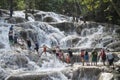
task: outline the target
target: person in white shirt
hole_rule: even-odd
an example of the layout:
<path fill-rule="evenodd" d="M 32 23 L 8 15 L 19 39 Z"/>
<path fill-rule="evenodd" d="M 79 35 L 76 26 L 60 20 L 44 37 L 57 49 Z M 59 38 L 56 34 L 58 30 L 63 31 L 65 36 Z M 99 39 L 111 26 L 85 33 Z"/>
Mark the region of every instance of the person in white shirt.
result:
<path fill-rule="evenodd" d="M 107 59 L 110 67 L 112 64 L 114 67 L 113 60 L 114 62 L 114 57 L 112 53 L 108 50 L 107 51 L 108 55 L 107 53 Z"/>

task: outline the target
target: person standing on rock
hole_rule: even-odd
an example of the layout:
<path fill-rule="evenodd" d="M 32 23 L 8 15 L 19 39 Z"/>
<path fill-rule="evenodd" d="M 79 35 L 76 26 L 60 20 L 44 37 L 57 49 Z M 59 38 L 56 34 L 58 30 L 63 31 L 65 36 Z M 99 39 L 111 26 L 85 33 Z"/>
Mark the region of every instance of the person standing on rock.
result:
<path fill-rule="evenodd" d="M 50 48 L 45 45 L 42 46 L 43 50 L 40 56 L 44 53 L 47 57 L 46 51 L 47 53 L 47 48 L 50 49 Z"/>
<path fill-rule="evenodd" d="M 56 49 L 56 57 L 60 56 L 59 55 L 59 50 L 60 50 L 59 46 L 56 46 L 55 51 Z"/>
<path fill-rule="evenodd" d="M 31 50 L 31 43 L 30 39 L 27 39 L 27 45 L 29 50 Z"/>
<path fill-rule="evenodd" d="M 93 50 L 92 54 L 91 52 L 92 58 L 92 63 L 95 63 L 93 64 L 97 66 L 97 64 L 98 54 L 96 50 Z M 91 63 L 91 65 L 92 65 L 92 64 Z"/>
<path fill-rule="evenodd" d="M 62 62 L 63 60 L 64 56 L 63 58 L 64 54 L 63 56 L 63 51 L 61 50 L 59 50 L 59 58 Z"/>
<path fill-rule="evenodd" d="M 12 24 L 9 30 L 12 30 L 13 32 L 13 26 Z"/>
<path fill-rule="evenodd" d="M 8 35 L 9 37 L 10 46 L 11 44 L 12 46 L 14 42 L 12 41 L 14 41 L 13 36 L 13 30 L 10 30 Z"/>
<path fill-rule="evenodd" d="M 83 66 L 84 66 L 84 50 L 81 50 L 80 58 Z"/>
<path fill-rule="evenodd" d="M 16 33 L 14 36 L 14 44 L 15 46 L 18 42 L 18 37 Z"/>
<path fill-rule="evenodd" d="M 34 48 L 38 54 L 39 51 L 39 44 L 36 40 L 35 42 L 35 48 Z"/>
<path fill-rule="evenodd" d="M 68 47 L 68 52 L 70 59 L 71 65 L 73 65 L 73 53 L 71 49 L 69 48 Z"/>
<path fill-rule="evenodd" d="M 70 57 L 68 53 L 66 56 L 66 63 L 70 63 Z"/>
<path fill-rule="evenodd" d="M 114 62 L 113 64 L 114 58 L 114 57 L 112 53 L 108 50 L 107 51 L 107 59 L 110 67 L 112 64 L 114 68 Z"/>
<path fill-rule="evenodd" d="M 13 26 L 12 24 L 9 30 L 9 33 L 8 33 L 10 45 L 13 45 L 14 43 L 13 30 Z"/>
<path fill-rule="evenodd" d="M 21 49 L 26 49 L 25 46 L 24 42 L 25 44 L 25 42 L 23 38 L 22 37 L 18 37 L 18 42 L 17 40 L 19 47 L 20 45 Z"/>
<path fill-rule="evenodd" d="M 99 57 L 101 57 L 103 64 L 105 67 L 106 55 L 105 51 L 106 50 L 102 49 L 101 50 Z"/>
<path fill-rule="evenodd" d="M 87 51 L 86 50 L 84 57 L 84 59 L 86 63 L 86 65 L 89 65 L 89 55 Z"/>

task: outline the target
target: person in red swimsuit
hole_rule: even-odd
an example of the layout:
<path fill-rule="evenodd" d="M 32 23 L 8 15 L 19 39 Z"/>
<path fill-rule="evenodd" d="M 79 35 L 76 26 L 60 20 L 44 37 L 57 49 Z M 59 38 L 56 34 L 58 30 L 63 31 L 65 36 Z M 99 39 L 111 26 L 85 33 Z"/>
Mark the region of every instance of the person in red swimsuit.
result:
<path fill-rule="evenodd" d="M 41 56 L 44 52 L 46 55 L 47 50 L 48 49 L 46 48 L 51 49 L 45 45 L 43 45 L 42 49 L 43 47 L 43 50 L 41 54 Z"/>

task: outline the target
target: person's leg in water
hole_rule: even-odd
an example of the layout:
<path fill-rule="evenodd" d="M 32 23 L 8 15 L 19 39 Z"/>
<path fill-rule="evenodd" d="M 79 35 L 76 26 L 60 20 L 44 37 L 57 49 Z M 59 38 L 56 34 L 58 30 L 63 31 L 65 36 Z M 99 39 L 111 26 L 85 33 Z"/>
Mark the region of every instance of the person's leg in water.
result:
<path fill-rule="evenodd" d="M 73 64 L 73 57 L 70 57 L 71 66 L 73 66 L 74 62 Z"/>
<path fill-rule="evenodd" d="M 106 60 L 106 56 L 102 56 L 104 57 L 101 57 L 104 67 L 106 64 L 105 65 Z"/>
<path fill-rule="evenodd" d="M 41 55 L 40 53 L 40 57 L 41 57 L 43 53 L 47 56 L 46 51 L 42 51 Z"/>
<path fill-rule="evenodd" d="M 97 67 L 97 60 L 95 63 Z"/>
<path fill-rule="evenodd" d="M 113 60 L 114 61 L 112 58 L 110 61 L 109 59 L 109 66 L 113 65 L 114 66 Z"/>
<path fill-rule="evenodd" d="M 11 47 L 13 44 L 13 36 L 9 36 L 9 41 Z"/>
<path fill-rule="evenodd" d="M 36 47 L 35 50 L 39 56 L 39 48 Z"/>
<path fill-rule="evenodd" d="M 84 57 L 81 57 L 82 64 L 84 67 Z"/>
<path fill-rule="evenodd" d="M 106 59 L 102 59 L 103 64 L 105 67 L 106 64 L 105 63 Z"/>

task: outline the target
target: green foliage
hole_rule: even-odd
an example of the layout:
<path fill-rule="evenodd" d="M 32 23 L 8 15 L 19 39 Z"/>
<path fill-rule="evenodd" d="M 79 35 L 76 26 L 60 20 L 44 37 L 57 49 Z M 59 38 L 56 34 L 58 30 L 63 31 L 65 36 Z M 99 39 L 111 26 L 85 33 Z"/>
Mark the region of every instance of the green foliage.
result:
<path fill-rule="evenodd" d="M 103 21 L 108 21 L 115 22 L 116 20 L 117 24 L 119 22 L 118 19 L 120 19 L 120 4 L 119 6 L 120 0 L 13 0 L 13 9 L 16 10 L 31 9 L 35 10 L 34 9 L 46 11 L 53 11 L 55 12 L 64 14 L 70 16 L 79 16 L 81 15 L 86 16 L 90 14 L 88 13 L 93 13 L 91 14 L 95 16 L 93 17 L 100 17 L 98 16 L 103 15 L 104 19 Z M 4 9 L 8 9 L 10 8 L 10 4 L 9 1 L 11 0 L 0 0 L 0 8 Z M 91 15 L 88 17 L 89 18 Z"/>
<path fill-rule="evenodd" d="M 21 10 L 25 9 L 25 4 L 24 0 L 19 0 L 18 3 L 17 7 L 19 7 L 17 8 Z"/>
<path fill-rule="evenodd" d="M 111 21 L 113 16 L 110 16 L 110 15 L 105 18 L 108 19 L 110 21 Z"/>

